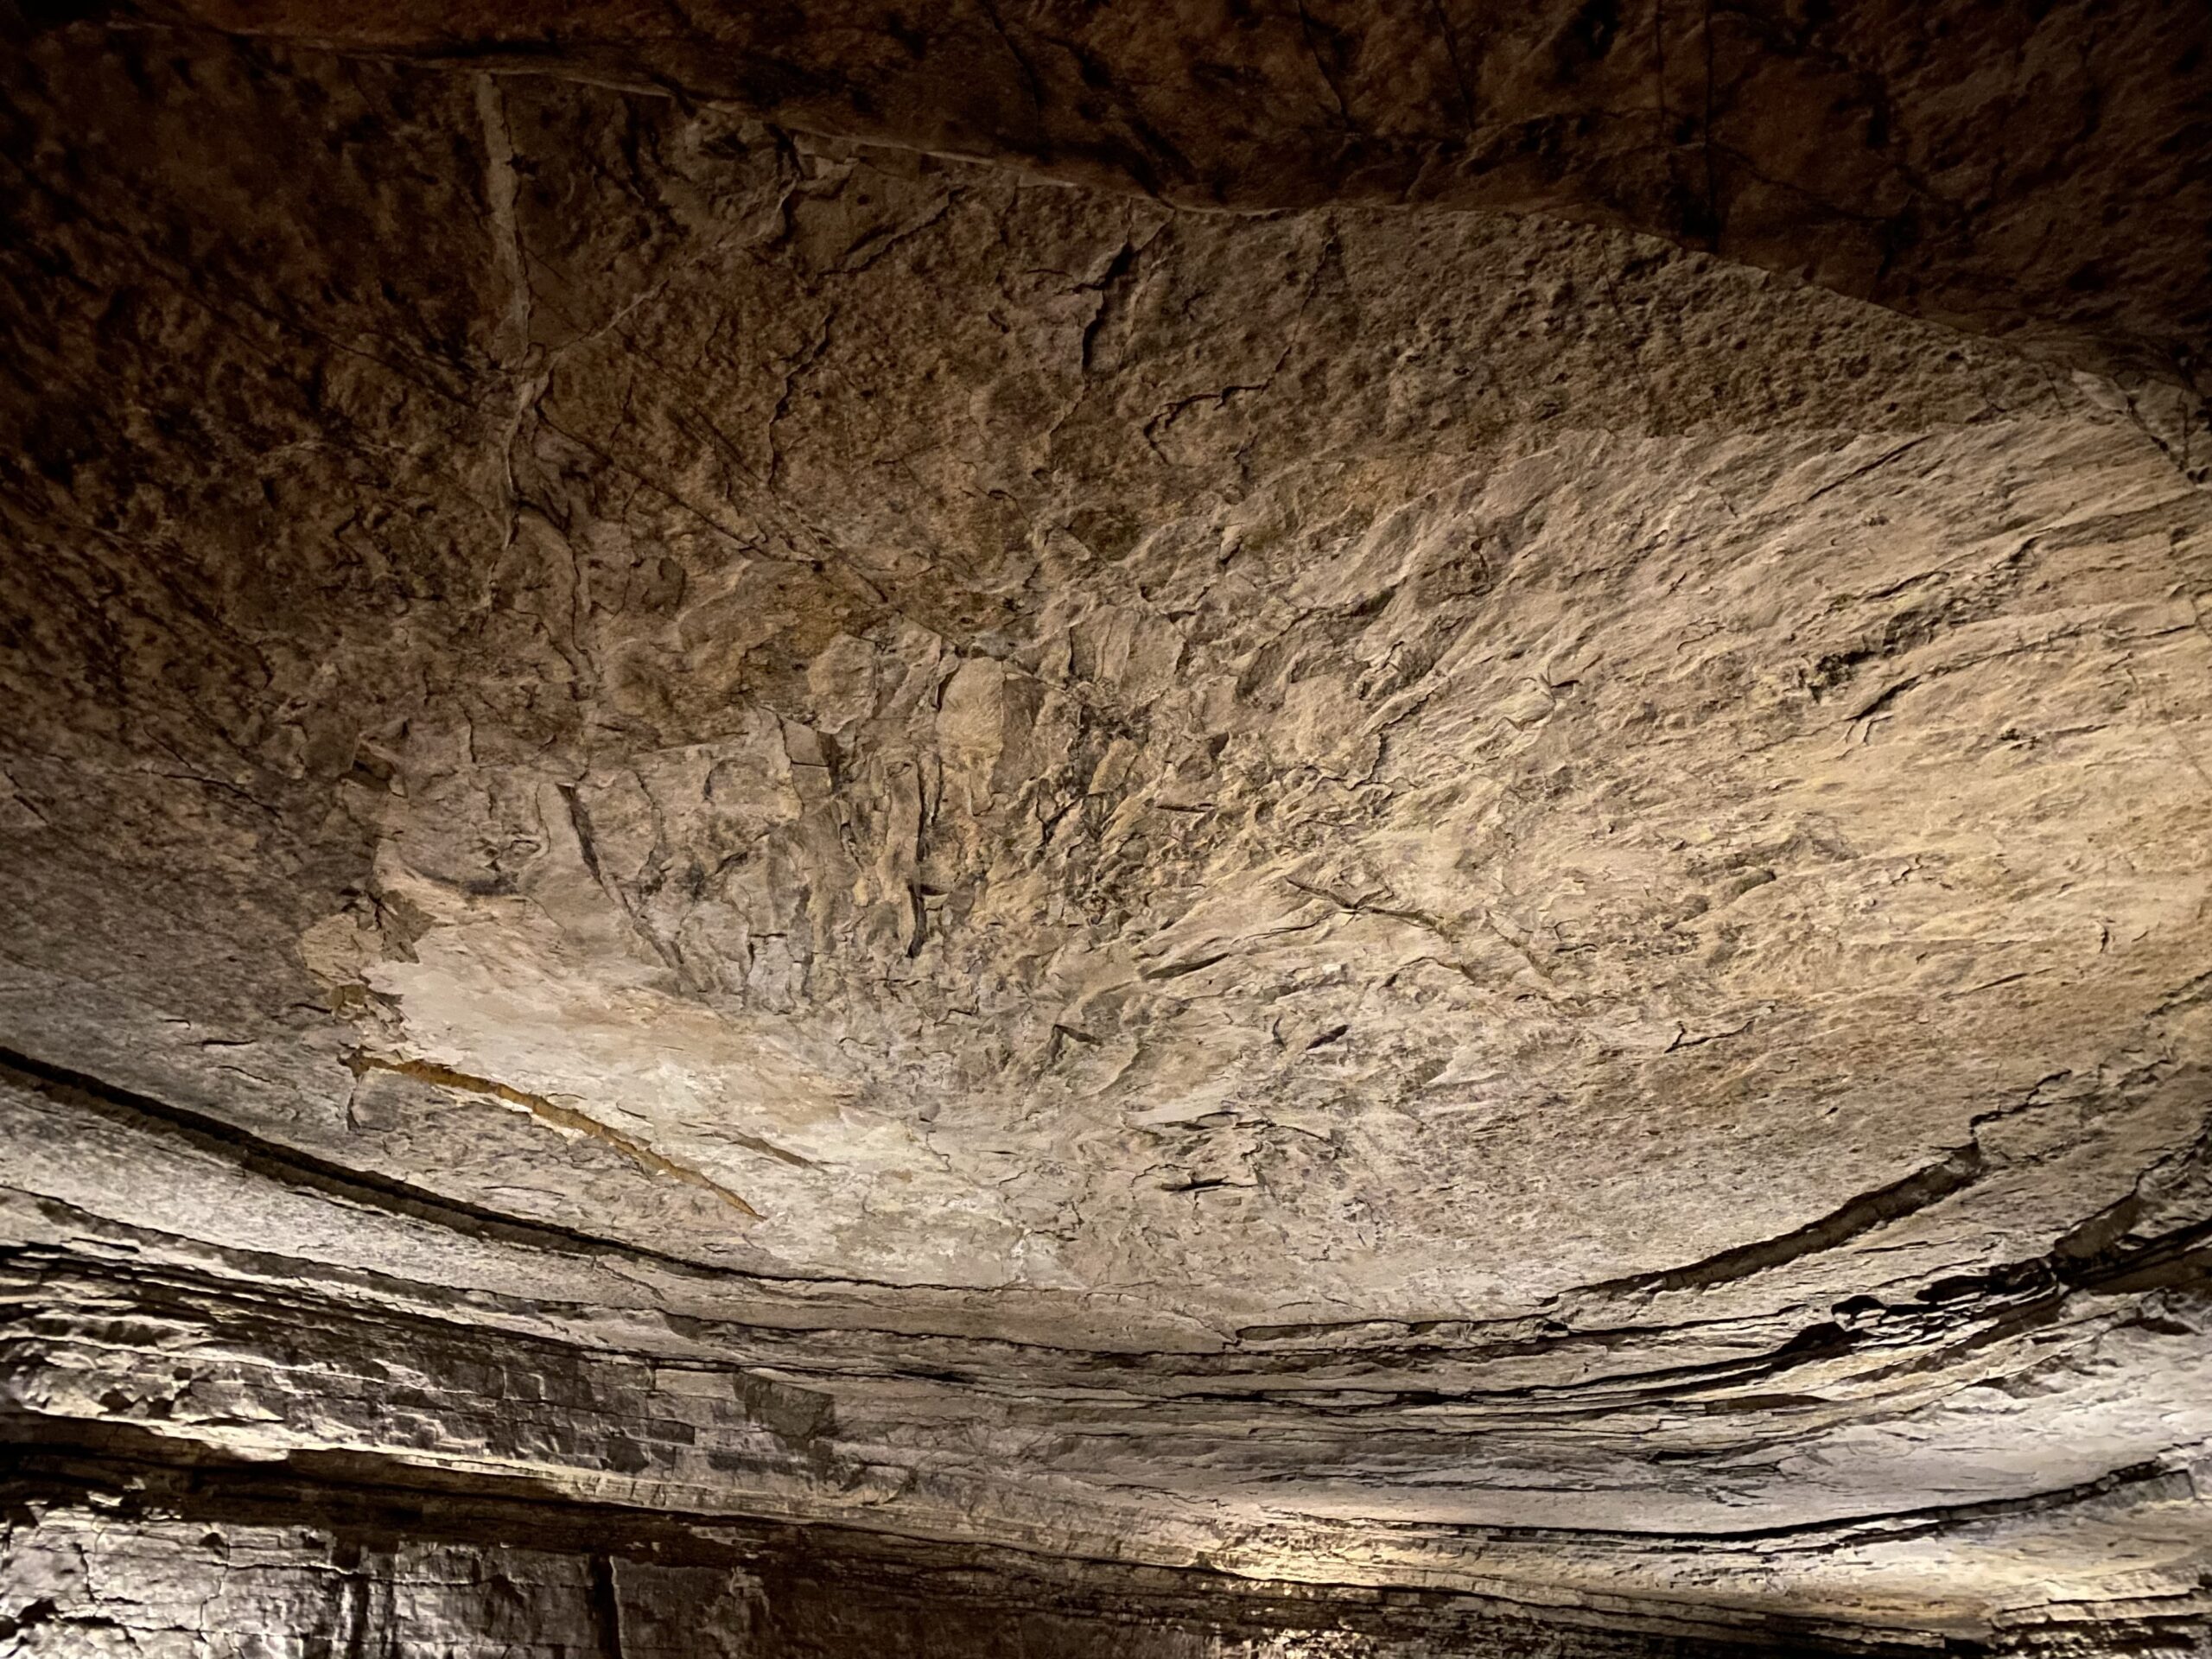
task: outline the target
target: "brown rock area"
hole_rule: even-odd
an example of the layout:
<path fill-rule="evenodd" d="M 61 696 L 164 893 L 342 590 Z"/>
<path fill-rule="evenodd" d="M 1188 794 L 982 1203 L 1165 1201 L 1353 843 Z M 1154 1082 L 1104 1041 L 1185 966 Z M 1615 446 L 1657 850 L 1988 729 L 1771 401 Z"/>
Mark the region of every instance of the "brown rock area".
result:
<path fill-rule="evenodd" d="M 2189 7 L 1186 9 L 429 8 L 188 3 L 13 16 L 0 88 L 0 1654 L 1655 1656 L 1822 1650 L 2190 1653 L 2212 1638 L 2212 518 L 2201 378 L 2212 315 L 2204 14 Z"/>

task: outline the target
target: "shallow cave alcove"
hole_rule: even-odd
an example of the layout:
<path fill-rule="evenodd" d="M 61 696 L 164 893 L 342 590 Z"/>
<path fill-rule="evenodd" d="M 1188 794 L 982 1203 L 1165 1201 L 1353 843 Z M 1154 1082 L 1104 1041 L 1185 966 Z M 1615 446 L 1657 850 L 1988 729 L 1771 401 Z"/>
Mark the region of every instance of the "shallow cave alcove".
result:
<path fill-rule="evenodd" d="M 2212 1642 L 2212 13 L 2152 0 L 132 0 L 0 12 L 0 1659 L 1664 1659 L 1769 1654 L 2184 1656 Z"/>

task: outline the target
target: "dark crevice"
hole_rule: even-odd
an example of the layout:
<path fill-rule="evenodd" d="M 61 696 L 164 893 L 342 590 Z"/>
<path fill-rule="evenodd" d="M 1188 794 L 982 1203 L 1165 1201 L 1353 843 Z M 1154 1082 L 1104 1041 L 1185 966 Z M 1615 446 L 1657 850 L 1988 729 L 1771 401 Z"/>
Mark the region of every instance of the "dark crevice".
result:
<path fill-rule="evenodd" d="M 1853 1198 L 1821 1217 L 1789 1233 L 1729 1249 L 1687 1266 L 1594 1283 L 1560 1299 L 1599 1298 L 1702 1288 L 1740 1280 L 1840 1245 L 1926 1208 L 1972 1185 L 1984 1173 L 1986 1161 L 1978 1145 L 1969 1145 L 1885 1186 Z"/>

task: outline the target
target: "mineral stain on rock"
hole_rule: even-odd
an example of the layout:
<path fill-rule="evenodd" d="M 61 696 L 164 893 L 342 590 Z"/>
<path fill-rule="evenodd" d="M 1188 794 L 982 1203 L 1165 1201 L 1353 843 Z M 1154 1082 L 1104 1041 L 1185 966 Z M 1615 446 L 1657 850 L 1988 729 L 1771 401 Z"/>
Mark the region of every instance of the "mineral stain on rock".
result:
<path fill-rule="evenodd" d="M 698 1173 L 672 1162 L 643 1144 L 607 1127 L 583 1112 L 495 1081 L 474 1077 L 431 1061 L 372 1056 L 357 1049 L 346 1056 L 346 1063 L 358 1077 L 377 1070 L 467 1093 L 491 1096 L 563 1132 L 587 1136 L 613 1147 L 643 1170 L 697 1185 L 748 1217 L 760 1220 L 760 1215 L 742 1198 Z M 804 1166 L 806 1160 L 756 1142 L 759 1148 Z"/>

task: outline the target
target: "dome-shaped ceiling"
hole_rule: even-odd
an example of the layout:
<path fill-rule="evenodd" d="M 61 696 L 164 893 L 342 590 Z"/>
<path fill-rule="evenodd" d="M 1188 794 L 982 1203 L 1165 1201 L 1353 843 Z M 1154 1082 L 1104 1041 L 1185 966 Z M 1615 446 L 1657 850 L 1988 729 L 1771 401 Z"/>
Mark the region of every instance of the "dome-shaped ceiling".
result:
<path fill-rule="evenodd" d="M 1837 1620 L 1869 1639 L 2190 1614 L 2207 1522 L 2183 1475 L 2206 1439 L 2207 1058 L 2212 1058 L 2212 503 L 2201 486 L 2202 181 L 2157 124 L 2019 137 L 2018 109 L 2122 66 L 2152 115 L 2183 96 L 2152 17 L 2094 41 L 1985 18 L 2004 79 L 1964 106 L 1955 48 L 1853 68 L 1750 17 L 1639 25 L 1599 7 L 1406 38 L 1344 21 L 1005 27 L 1000 65 L 968 23 L 916 39 L 821 16 L 764 44 L 757 20 L 437 20 L 372 14 L 55 26 L 13 48 L 0 620 L 0 1018 L 14 1254 L 27 1274 L 12 1421 L 149 1458 L 355 1458 L 380 1475 L 696 1515 L 840 1521 L 938 1541 L 1340 1585 L 1423 1586 L 1760 1631 Z"/>

